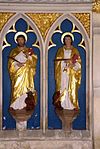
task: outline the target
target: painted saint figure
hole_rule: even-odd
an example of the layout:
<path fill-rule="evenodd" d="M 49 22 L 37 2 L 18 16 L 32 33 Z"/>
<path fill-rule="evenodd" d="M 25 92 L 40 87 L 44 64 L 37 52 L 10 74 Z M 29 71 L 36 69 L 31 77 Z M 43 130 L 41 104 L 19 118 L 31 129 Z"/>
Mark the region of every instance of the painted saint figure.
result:
<path fill-rule="evenodd" d="M 37 56 L 38 55 L 35 55 L 32 49 L 25 46 L 26 38 L 24 34 L 19 34 L 21 35 L 16 36 L 17 47 L 11 51 L 10 55 L 9 56 L 8 64 L 8 68 L 11 80 L 11 98 L 10 109 L 19 110 L 26 108 L 29 110 L 31 110 L 32 107 L 33 109 L 36 104 L 37 99 L 37 95 L 34 84 L 34 77 L 36 72 Z M 31 98 L 34 100 L 30 100 L 28 104 L 28 100 L 25 99 L 27 99 Z M 33 107 L 32 105 L 33 103 Z"/>
<path fill-rule="evenodd" d="M 63 38 L 64 46 L 58 49 L 55 60 L 55 75 L 56 91 L 53 98 L 53 104 L 54 104 L 56 108 L 62 109 L 75 110 L 73 109 L 79 110 L 78 95 L 78 91 L 81 81 L 81 60 L 80 55 L 78 51 L 75 47 L 72 46 L 72 37 L 69 35 L 65 35 L 64 40 Z"/>

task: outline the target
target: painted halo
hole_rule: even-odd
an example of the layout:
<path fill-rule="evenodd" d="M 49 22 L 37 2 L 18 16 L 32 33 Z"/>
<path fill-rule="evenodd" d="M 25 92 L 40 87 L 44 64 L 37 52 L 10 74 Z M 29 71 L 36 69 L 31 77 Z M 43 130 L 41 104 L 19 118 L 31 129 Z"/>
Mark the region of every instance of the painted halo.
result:
<path fill-rule="evenodd" d="M 15 35 L 14 39 L 17 44 L 17 38 L 19 35 L 23 35 L 25 37 L 25 41 L 27 41 L 27 37 L 26 33 L 20 31 L 19 33 L 18 31 Z"/>
<path fill-rule="evenodd" d="M 72 33 L 68 32 L 65 33 L 64 32 L 61 38 L 61 42 L 63 43 L 63 40 L 66 35 L 70 35 L 71 36 L 73 41 L 74 41 L 74 35 Z"/>

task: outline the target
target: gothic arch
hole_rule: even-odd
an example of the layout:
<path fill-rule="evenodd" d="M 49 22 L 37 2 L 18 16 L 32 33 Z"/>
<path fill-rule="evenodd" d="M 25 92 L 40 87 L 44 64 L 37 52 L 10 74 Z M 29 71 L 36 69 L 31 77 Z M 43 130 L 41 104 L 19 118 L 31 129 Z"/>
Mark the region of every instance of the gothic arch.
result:
<path fill-rule="evenodd" d="M 1 38 L 0 43 L 0 44 L 2 48 L 4 38 L 9 29 L 13 24 L 14 23 L 19 19 L 21 18 L 25 20 L 31 27 L 35 32 L 37 36 L 38 42 L 39 40 L 40 48 L 40 67 L 41 65 L 40 70 L 40 85 L 41 83 L 40 92 L 40 99 L 41 97 L 40 102 L 40 123 L 42 126 L 42 122 L 41 121 L 43 116 L 42 115 L 42 108 L 41 108 L 43 103 L 42 102 L 42 85 L 43 87 L 42 78 L 43 72 L 42 72 L 43 70 L 42 65 L 43 61 L 41 57 L 43 57 L 43 39 L 39 30 L 34 22 L 26 15 L 22 13 L 18 13 L 16 14 L 8 20 L 8 21 L 4 26 L 0 33 L 0 40 Z M 0 107 L 1 109 L 0 112 L 2 116 L 2 87 L 0 89 Z M 1 67 L 0 68 L 1 73 L 0 77 L 0 81 L 1 87 L 2 85 L 2 67 Z M 0 57 L 1 61 L 0 62 L 1 66 L 2 66 L 2 50 L 0 50 Z M 2 124 L 2 119 L 1 121 Z M 2 125 L 1 128 L 2 130 Z M 3 118 L 0 118 L 1 119 Z"/>
<path fill-rule="evenodd" d="M 86 49 L 86 129 L 89 129 L 91 127 L 89 115 L 90 113 L 89 114 L 89 109 L 91 109 L 91 103 L 89 103 L 90 101 L 91 95 L 89 93 L 89 88 L 91 81 L 90 83 L 91 79 L 90 72 L 92 70 L 91 61 L 90 48 L 92 47 L 91 45 L 91 41 L 90 43 L 91 39 L 90 40 L 89 36 L 84 27 L 76 17 L 72 14 L 63 14 L 62 16 L 57 19 L 51 27 L 46 37 L 45 43 L 45 47 L 46 61 L 45 65 L 46 67 L 46 73 L 45 71 L 46 77 L 48 81 L 48 49 L 47 51 L 49 43 L 49 42 L 54 31 L 58 25 L 66 19 L 68 19 L 75 24 L 80 31 L 83 37 L 84 37 Z M 48 82 L 47 80 L 45 86 L 46 90 L 46 99 L 48 99 Z M 46 100 L 46 107 L 48 104 L 48 100 Z M 46 111 L 46 116 L 49 114 L 47 114 L 48 112 L 48 108 Z M 92 90 L 92 87 L 91 88 Z"/>
<path fill-rule="evenodd" d="M 23 18 L 27 23 L 28 21 L 28 23 L 35 31 L 40 42 L 40 46 L 42 50 L 43 48 L 42 49 L 43 41 L 43 40 L 40 32 L 36 25 L 26 14 L 25 14 L 20 13 L 16 14 L 12 17 L 10 18 L 1 31 L 0 35 L 1 33 L 0 37 L 1 35 L 1 43 L 0 44 L 2 45 L 3 40 L 7 32 L 13 23 L 17 21 L 18 19 Z"/>
<path fill-rule="evenodd" d="M 57 19 L 51 27 L 46 37 L 45 43 L 48 47 L 48 42 L 51 37 L 53 32 L 58 25 L 67 18 L 68 19 L 72 21 L 74 23 L 76 23 L 74 24 L 78 27 L 82 34 L 85 40 L 86 45 L 86 49 L 89 49 L 89 36 L 84 27 L 76 17 L 72 14 L 63 14 L 62 16 Z"/>

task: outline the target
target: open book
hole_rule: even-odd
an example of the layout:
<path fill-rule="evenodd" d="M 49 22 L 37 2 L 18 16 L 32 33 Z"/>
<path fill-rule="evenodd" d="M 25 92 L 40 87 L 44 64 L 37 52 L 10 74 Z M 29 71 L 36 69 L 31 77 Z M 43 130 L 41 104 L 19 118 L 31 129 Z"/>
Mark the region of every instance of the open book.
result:
<path fill-rule="evenodd" d="M 16 57 L 15 55 L 15 59 L 21 63 L 25 63 L 27 59 L 25 54 L 21 51 Z"/>

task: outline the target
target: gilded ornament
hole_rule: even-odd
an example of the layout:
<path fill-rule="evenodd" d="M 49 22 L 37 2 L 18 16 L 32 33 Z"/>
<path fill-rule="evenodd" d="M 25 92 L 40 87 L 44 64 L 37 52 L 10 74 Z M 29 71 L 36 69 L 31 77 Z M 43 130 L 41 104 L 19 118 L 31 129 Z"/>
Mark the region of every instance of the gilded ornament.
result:
<path fill-rule="evenodd" d="M 45 40 L 47 34 L 49 30 L 52 25 L 62 14 L 63 13 L 27 13 L 27 14 L 37 26 L 40 31 L 43 38 Z"/>
<path fill-rule="evenodd" d="M 1 31 L 3 27 L 7 22 L 15 13 L 5 12 L 0 12 L 0 31 Z"/>
<path fill-rule="evenodd" d="M 84 27 L 89 36 L 90 36 L 90 13 L 73 13 L 73 14 L 81 23 Z"/>
<path fill-rule="evenodd" d="M 93 4 L 93 12 L 100 13 L 100 0 L 95 0 L 95 2 Z"/>

